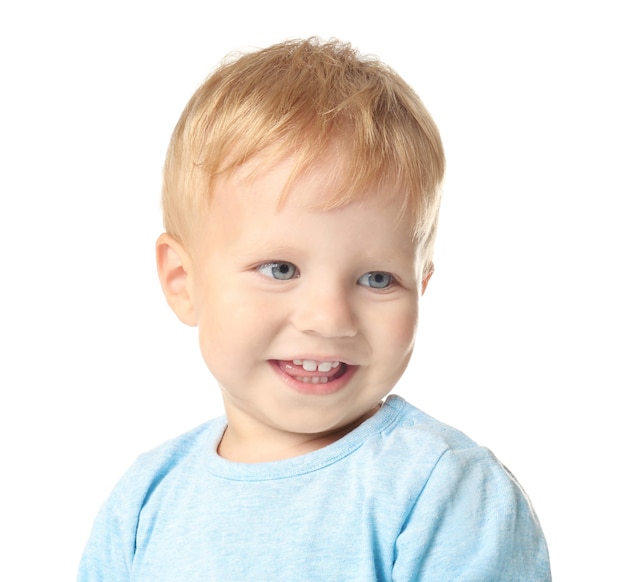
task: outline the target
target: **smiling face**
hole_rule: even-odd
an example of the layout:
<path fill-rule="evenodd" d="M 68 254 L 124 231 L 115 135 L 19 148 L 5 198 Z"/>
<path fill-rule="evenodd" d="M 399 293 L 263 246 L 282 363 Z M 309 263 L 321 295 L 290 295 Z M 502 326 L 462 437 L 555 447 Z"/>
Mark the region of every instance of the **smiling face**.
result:
<path fill-rule="evenodd" d="M 303 453 L 335 440 L 372 413 L 373 408 L 393 388 L 407 366 L 413 346 L 422 281 L 410 222 L 401 218 L 401 200 L 371 192 L 342 208 L 324 209 L 322 204 L 333 186 L 323 165 L 296 180 L 283 203 L 280 198 L 293 166 L 288 159 L 250 179 L 245 165 L 216 186 L 205 229 L 188 252 L 164 234 L 158 244 L 160 277 L 170 304 L 185 323 L 198 326 L 201 350 L 206 363 L 221 387 L 229 424 L 219 453 L 236 460 L 266 460 Z"/>

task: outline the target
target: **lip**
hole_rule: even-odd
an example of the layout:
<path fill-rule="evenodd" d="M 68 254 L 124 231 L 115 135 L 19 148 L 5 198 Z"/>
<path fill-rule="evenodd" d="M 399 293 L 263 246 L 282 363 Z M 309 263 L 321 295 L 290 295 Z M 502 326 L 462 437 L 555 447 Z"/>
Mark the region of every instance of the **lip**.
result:
<path fill-rule="evenodd" d="M 321 383 L 315 384 L 308 382 L 303 382 L 285 372 L 280 362 L 288 362 L 292 360 L 271 360 L 270 364 L 281 380 L 290 388 L 300 393 L 310 395 L 326 395 L 338 392 L 344 388 L 352 378 L 358 369 L 358 366 L 353 365 L 342 362 L 344 369 L 343 373 L 335 379 L 331 379 L 326 383 Z M 302 370 L 301 377 L 312 377 L 319 374 Z M 341 361 L 339 360 L 321 360 L 318 358 L 301 358 L 304 359 L 314 359 L 318 361 Z"/>

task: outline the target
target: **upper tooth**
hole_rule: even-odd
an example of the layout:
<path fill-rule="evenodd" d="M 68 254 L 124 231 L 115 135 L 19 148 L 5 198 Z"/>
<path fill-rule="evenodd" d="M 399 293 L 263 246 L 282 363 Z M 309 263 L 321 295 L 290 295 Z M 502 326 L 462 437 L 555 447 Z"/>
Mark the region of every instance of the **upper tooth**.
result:
<path fill-rule="evenodd" d="M 307 371 L 314 372 L 312 371 L 329 372 L 331 369 L 339 367 L 339 361 L 328 361 L 318 362 L 314 360 L 293 360 L 293 364 L 300 365 Z"/>
<path fill-rule="evenodd" d="M 313 360 L 303 360 L 302 364 L 303 368 L 307 371 L 316 371 L 317 369 L 317 362 Z"/>

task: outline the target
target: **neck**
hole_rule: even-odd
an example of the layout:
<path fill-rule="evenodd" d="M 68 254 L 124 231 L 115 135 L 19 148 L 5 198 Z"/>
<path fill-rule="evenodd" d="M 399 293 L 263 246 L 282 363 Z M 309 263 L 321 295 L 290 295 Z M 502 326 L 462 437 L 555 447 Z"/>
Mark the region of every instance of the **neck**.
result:
<path fill-rule="evenodd" d="M 310 453 L 325 447 L 337 441 L 349 433 L 377 412 L 381 406 L 381 402 L 364 415 L 347 425 L 318 434 L 304 434 L 275 431 L 267 427 L 263 430 L 246 431 L 238 430 L 236 423 L 232 423 L 229 415 L 229 423 L 219 444 L 217 451 L 220 456 L 230 461 L 244 463 L 258 463 L 284 460 Z"/>

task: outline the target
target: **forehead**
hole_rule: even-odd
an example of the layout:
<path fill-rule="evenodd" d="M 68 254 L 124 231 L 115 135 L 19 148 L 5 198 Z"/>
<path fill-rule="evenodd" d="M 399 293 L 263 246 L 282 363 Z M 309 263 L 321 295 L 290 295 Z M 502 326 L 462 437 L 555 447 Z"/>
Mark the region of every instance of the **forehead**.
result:
<path fill-rule="evenodd" d="M 357 189 L 352 186 L 345 174 L 345 160 L 335 151 L 312 163 L 305 164 L 295 155 L 285 155 L 278 157 L 257 157 L 241 165 L 217 181 L 211 195 L 210 208 L 212 213 L 226 206 L 236 206 L 238 212 L 261 207 L 279 212 L 287 206 L 303 210 L 332 210 L 348 206 L 375 205 L 396 211 L 395 221 L 399 223 L 409 219 L 407 209 L 407 193 L 397 184 L 381 180 Z"/>
<path fill-rule="evenodd" d="M 360 248 L 385 249 L 385 253 L 414 253 L 416 244 L 413 235 L 413 223 L 403 210 L 402 197 L 391 189 L 372 188 L 346 199 L 337 194 L 337 166 L 332 164 L 317 164 L 297 174 L 296 161 L 288 158 L 272 164 L 246 164 L 220 180 L 215 186 L 204 229 L 203 244 L 214 248 L 274 245 L 278 247 L 291 241 L 302 247 L 311 246 L 323 249 L 331 237 L 337 244 Z"/>

